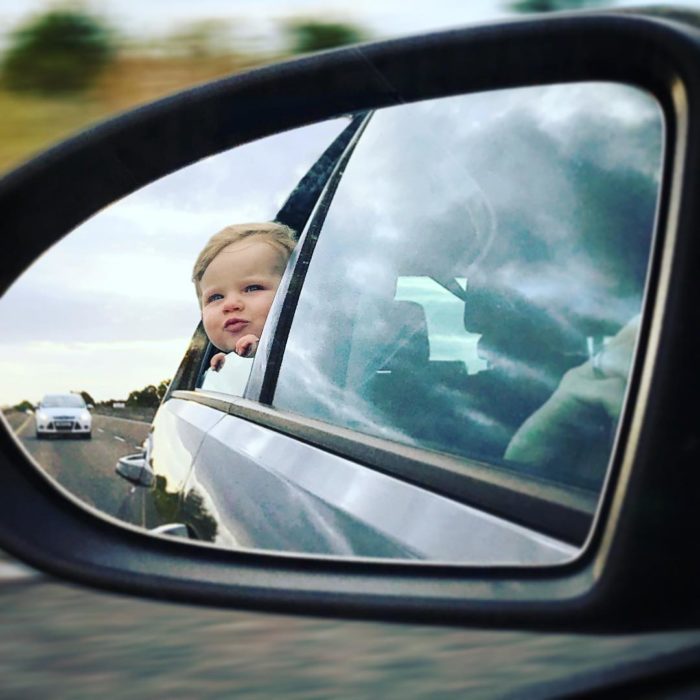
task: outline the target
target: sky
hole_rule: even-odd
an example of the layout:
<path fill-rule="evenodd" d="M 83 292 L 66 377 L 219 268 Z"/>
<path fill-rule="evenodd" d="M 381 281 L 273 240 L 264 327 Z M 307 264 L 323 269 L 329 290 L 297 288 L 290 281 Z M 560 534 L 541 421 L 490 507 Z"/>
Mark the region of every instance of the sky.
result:
<path fill-rule="evenodd" d="M 11 405 L 25 399 L 38 403 L 44 393 L 87 390 L 96 401 L 125 398 L 129 392 L 173 376 L 198 321 L 198 308 L 190 279 L 192 262 L 208 237 L 230 222 L 271 219 L 295 184 L 345 124 L 338 120 L 275 136 L 210 158 L 151 185 L 101 211 L 41 257 L 0 300 L 0 325 L 4 334 L 0 350 L 0 405 Z M 360 22 L 377 36 L 399 35 L 489 20 L 507 15 L 502 3 L 491 0 L 432 0 L 429 4 L 396 0 L 339 2 L 310 0 L 167 0 L 105 0 L 84 3 L 109 17 L 127 33 L 157 33 L 187 21 L 212 17 L 243 19 L 263 34 L 276 19 L 293 14 L 332 15 Z M 0 0 L 0 21 L 7 30 L 32 12 L 46 7 L 49 3 L 38 0 Z"/>
<path fill-rule="evenodd" d="M 294 186 L 347 123 L 340 119 L 280 134 L 208 158 L 160 180 L 102 210 L 45 253 L 6 293 L 0 303 L 0 325 L 4 334 L 0 347 L 1 405 L 12 405 L 25 399 L 36 403 L 44 393 L 86 390 L 96 401 L 127 398 L 129 392 L 173 377 L 198 322 L 199 310 L 191 277 L 194 260 L 209 237 L 230 223 L 272 220 Z"/>

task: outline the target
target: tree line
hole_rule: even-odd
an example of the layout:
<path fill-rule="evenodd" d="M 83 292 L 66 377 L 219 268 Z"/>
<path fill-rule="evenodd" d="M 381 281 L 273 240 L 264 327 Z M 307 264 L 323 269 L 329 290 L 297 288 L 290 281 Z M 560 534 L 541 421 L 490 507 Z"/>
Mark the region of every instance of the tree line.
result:
<path fill-rule="evenodd" d="M 83 10 L 67 8 L 51 10 L 31 18 L 11 33 L 7 49 L 0 63 L 0 78 L 4 87 L 12 91 L 36 93 L 46 95 L 80 93 L 91 87 L 99 75 L 114 59 L 118 52 L 119 42 L 118 33 L 99 17 Z M 293 54 L 307 53 L 362 41 L 368 38 L 366 30 L 354 23 L 299 19 L 284 20 L 282 27 L 287 46 L 284 53 Z M 203 20 L 192 24 L 187 30 L 176 33 L 171 39 L 172 48 L 185 49 L 194 58 L 234 50 L 219 22 Z"/>
<path fill-rule="evenodd" d="M 99 402 L 95 401 L 89 392 L 83 390 L 71 392 L 80 395 L 88 406 L 99 407 L 110 407 L 115 403 L 123 403 L 127 406 L 132 407 L 140 407 L 157 408 L 165 395 L 170 384 L 171 380 L 165 379 L 156 385 L 150 384 L 141 389 L 130 392 L 126 400 L 120 399 L 111 399 Z M 17 411 L 22 411 L 33 410 L 35 405 L 26 399 L 11 407 Z"/>

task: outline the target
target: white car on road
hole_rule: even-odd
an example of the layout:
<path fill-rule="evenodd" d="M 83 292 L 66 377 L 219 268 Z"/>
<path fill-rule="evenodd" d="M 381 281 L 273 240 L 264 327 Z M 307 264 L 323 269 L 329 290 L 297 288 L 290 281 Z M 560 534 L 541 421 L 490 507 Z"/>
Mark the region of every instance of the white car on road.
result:
<path fill-rule="evenodd" d="M 79 394 L 68 393 L 66 394 L 49 394 L 44 397 L 38 406 L 35 414 L 36 424 L 36 437 L 40 438 L 58 434 L 75 436 L 91 439 L 92 417 L 84 400 Z"/>

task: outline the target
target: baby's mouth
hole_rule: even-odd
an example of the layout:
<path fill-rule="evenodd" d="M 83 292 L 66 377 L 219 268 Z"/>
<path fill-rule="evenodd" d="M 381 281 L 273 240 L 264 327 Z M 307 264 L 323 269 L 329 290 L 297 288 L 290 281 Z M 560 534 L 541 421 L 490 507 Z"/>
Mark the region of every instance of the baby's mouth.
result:
<path fill-rule="evenodd" d="M 231 318 L 226 321 L 224 325 L 224 330 L 230 332 L 234 333 L 238 332 L 244 328 L 248 323 L 246 320 L 238 318 Z"/>

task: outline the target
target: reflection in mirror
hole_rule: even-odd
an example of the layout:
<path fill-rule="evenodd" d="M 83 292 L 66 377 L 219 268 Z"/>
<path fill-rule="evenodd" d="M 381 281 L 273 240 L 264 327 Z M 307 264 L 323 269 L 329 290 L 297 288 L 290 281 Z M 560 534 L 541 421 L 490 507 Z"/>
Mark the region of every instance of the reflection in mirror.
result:
<path fill-rule="evenodd" d="M 141 451 L 159 403 L 182 358 L 200 317 L 192 276 L 193 262 L 209 236 L 230 223 L 271 219 L 309 167 L 349 123 L 343 118 L 270 137 L 208 158 L 152 184 L 101 211 L 43 254 L 4 295 L 0 308 L 3 336 L 0 354 L 3 414 L 32 456 L 53 477 L 83 501 L 112 516 L 128 515 L 123 509 L 134 510 L 125 498 L 131 492 L 140 498 L 140 491 L 114 473 L 119 459 Z M 252 362 L 231 360 L 217 390 L 242 391 Z M 48 408 L 39 403 L 51 395 L 69 396 L 69 401 L 81 401 L 80 408 Z M 82 426 L 91 424 L 91 438 L 80 441 L 68 438 L 89 436 Z"/>
<path fill-rule="evenodd" d="M 605 478 L 635 350 L 658 196 L 664 131 L 661 111 L 652 96 L 625 85 L 590 83 L 505 90 L 409 104 L 295 130 L 215 156 L 163 179 L 100 212 L 43 256 L 7 293 L 0 308 L 6 339 L 1 351 L 4 414 L 31 455 L 48 473 L 91 506 L 160 534 L 203 540 L 227 547 L 334 555 L 507 564 L 546 564 L 570 559 L 583 543 Z M 278 220 L 289 224 L 301 200 L 311 217 L 295 219 L 301 239 L 284 274 L 254 361 L 228 352 L 220 372 L 205 371 L 215 351 L 201 327 L 187 346 L 201 315 L 190 280 L 193 262 L 211 235 L 229 224 Z M 272 408 L 354 432 L 360 442 L 380 438 L 383 450 L 412 457 L 412 472 L 396 457 L 391 467 L 330 452 L 227 414 L 226 403 L 244 394 L 249 371 L 264 374 L 279 311 L 291 277 L 303 284 L 282 362 Z M 159 401 L 186 351 L 196 375 L 196 394 Z M 82 393 L 79 415 L 50 413 L 41 397 Z M 44 439 L 50 421 L 56 434 L 80 424 L 91 441 Z M 298 187 L 316 180 L 321 162 L 331 177 L 329 187 Z M 480 502 L 481 483 L 497 489 Z M 180 378 L 175 388 L 195 388 Z"/>
<path fill-rule="evenodd" d="M 573 499 L 588 516 L 574 541 L 582 544 L 602 487 L 625 394 L 637 336 L 659 188 L 663 125 L 660 108 L 648 94 L 624 85 L 575 84 L 508 90 L 417 104 L 377 112 L 371 119 L 345 171 L 323 224 L 289 337 L 274 400 L 274 406 L 432 453 L 426 460 L 469 476 L 486 467 L 491 479 L 551 493 L 558 502 Z M 432 488 L 442 488 L 427 463 L 419 478 Z M 529 504 L 512 517 L 530 519 Z"/>

